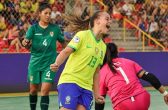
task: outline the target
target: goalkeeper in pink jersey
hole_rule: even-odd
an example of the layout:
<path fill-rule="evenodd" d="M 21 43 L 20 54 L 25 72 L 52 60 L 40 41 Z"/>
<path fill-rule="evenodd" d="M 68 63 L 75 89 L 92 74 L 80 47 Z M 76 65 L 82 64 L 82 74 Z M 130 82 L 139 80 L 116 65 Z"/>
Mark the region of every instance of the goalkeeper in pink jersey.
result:
<path fill-rule="evenodd" d="M 142 79 L 149 82 L 152 86 L 162 94 L 163 94 L 165 103 L 168 104 L 168 93 L 164 88 L 157 77 L 151 73 L 147 72 L 139 65 L 135 62 L 131 60 L 123 58 L 119 58 L 118 56 L 118 52 L 117 47 L 114 43 L 108 43 L 107 46 L 106 56 L 105 59 L 104 64 L 100 71 L 100 94 L 105 97 L 107 93 L 108 94 L 112 102 L 113 108 L 115 110 L 148 110 L 148 109 L 150 105 L 150 95 L 143 87 L 139 79 Z M 95 110 L 103 110 L 104 108 L 104 104 L 99 104 L 97 101 L 95 104 Z"/>

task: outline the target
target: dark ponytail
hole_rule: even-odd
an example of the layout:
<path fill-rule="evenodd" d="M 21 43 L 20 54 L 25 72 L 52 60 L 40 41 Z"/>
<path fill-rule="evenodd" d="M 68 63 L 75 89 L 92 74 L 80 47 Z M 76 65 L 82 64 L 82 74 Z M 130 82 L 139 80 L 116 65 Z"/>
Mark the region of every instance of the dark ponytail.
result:
<path fill-rule="evenodd" d="M 112 62 L 113 59 L 118 57 L 118 51 L 117 46 L 113 43 L 108 43 L 107 46 L 106 54 L 105 59 L 105 61 L 108 65 L 110 69 L 113 73 L 116 73 L 116 71 L 114 67 L 113 60 Z"/>

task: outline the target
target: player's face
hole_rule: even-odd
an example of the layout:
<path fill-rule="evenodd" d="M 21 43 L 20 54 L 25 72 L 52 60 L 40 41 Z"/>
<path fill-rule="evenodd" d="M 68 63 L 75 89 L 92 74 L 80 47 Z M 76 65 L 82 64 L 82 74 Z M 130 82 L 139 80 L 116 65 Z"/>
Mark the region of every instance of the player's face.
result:
<path fill-rule="evenodd" d="M 99 29 L 100 27 L 101 33 L 107 33 L 109 31 L 111 23 L 111 19 L 110 15 L 106 12 L 102 12 L 101 14 L 100 12 L 100 15 L 97 21 L 97 23 L 99 26 L 98 25 Z"/>
<path fill-rule="evenodd" d="M 41 10 L 39 17 L 40 15 L 40 21 L 47 23 L 51 22 L 50 21 L 51 13 L 51 9 L 49 8 L 44 9 L 42 12 Z"/>

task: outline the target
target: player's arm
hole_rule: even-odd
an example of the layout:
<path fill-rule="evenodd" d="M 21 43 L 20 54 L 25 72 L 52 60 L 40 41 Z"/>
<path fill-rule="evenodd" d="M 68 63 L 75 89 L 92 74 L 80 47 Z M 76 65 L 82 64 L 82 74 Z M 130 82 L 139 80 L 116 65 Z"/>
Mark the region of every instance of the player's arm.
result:
<path fill-rule="evenodd" d="M 60 53 L 57 57 L 55 61 L 55 63 L 50 65 L 50 69 L 53 71 L 57 71 L 59 67 L 68 57 L 68 55 L 69 57 L 72 52 L 73 54 L 73 52 L 78 50 L 82 44 L 82 35 L 80 33 L 82 32 L 78 32 L 75 36 L 70 42 L 66 48 L 60 52 Z"/>
<path fill-rule="evenodd" d="M 58 40 L 61 44 L 64 49 L 66 47 L 68 43 L 65 38 L 63 33 L 60 28 L 61 27 L 57 27 L 58 39 Z"/>
<path fill-rule="evenodd" d="M 101 104 L 105 102 L 105 101 L 104 97 L 99 94 L 99 75 L 100 67 L 101 66 L 97 67 L 95 73 L 94 72 L 93 84 L 93 88 L 95 100 L 97 103 L 101 103 Z"/>
<path fill-rule="evenodd" d="M 166 104 L 168 104 L 168 93 L 165 89 L 164 87 L 159 80 L 154 74 L 147 72 L 143 70 L 139 72 L 138 77 L 148 82 L 156 89 L 162 94 L 163 94 L 164 98 Z"/>
<path fill-rule="evenodd" d="M 22 44 L 25 48 L 29 49 L 31 46 L 31 40 L 34 34 L 34 30 L 33 26 L 31 26 L 26 33 L 26 35 L 22 42 Z"/>
<path fill-rule="evenodd" d="M 106 69 L 102 67 L 99 73 L 100 74 L 99 77 L 99 91 L 100 95 L 104 97 L 105 98 L 107 93 L 107 89 L 109 88 L 106 87 L 105 80 L 106 74 L 105 76 L 106 70 L 105 72 Z M 105 103 L 100 104 L 102 103 L 97 103 L 95 100 L 95 110 L 104 110 L 105 104 Z"/>
<path fill-rule="evenodd" d="M 57 57 L 55 61 L 55 63 L 50 65 L 50 69 L 55 72 L 56 71 L 57 71 L 60 65 L 69 57 L 72 52 L 73 54 L 74 49 L 70 47 L 67 46 L 65 49 L 63 49 Z"/>
<path fill-rule="evenodd" d="M 61 44 L 63 48 L 65 48 L 69 42 L 66 41 L 65 37 L 61 37 L 58 39 Z"/>
<path fill-rule="evenodd" d="M 25 48 L 29 48 L 31 45 L 31 43 L 29 39 L 24 38 L 22 42 L 22 44 Z"/>

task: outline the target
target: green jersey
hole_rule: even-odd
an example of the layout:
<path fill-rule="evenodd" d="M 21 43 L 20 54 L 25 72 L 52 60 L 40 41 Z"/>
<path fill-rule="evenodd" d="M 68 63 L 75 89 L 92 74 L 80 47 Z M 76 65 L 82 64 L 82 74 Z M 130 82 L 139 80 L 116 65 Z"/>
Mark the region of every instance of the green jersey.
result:
<path fill-rule="evenodd" d="M 28 39 L 32 41 L 31 54 L 31 56 L 29 64 L 29 70 L 34 71 L 42 71 L 46 68 L 50 66 L 50 64 L 54 63 L 55 59 L 57 55 L 56 48 L 56 41 L 58 40 L 60 42 L 64 42 L 64 39 L 63 34 L 58 26 L 53 24 L 49 24 L 47 28 L 43 28 L 38 24 L 34 24 L 36 25 L 32 25 L 28 30 L 26 34 L 26 39 Z"/>

